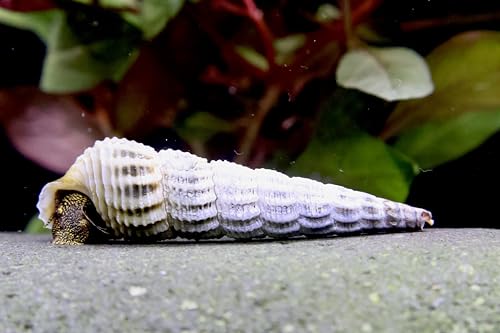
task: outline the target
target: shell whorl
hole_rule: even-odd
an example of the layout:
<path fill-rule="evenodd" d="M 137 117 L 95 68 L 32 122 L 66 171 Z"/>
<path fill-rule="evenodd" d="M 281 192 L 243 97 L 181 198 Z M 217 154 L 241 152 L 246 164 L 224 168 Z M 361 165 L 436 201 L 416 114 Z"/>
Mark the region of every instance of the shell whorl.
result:
<path fill-rule="evenodd" d="M 96 210 L 116 236 L 130 236 L 137 232 L 147 236 L 168 230 L 167 217 L 162 182 L 163 176 L 157 152 L 152 148 L 136 142 L 115 138 L 108 138 L 101 141 L 97 141 L 93 147 L 86 149 L 62 178 L 55 182 L 48 184 L 41 192 L 39 203 L 40 216 L 46 223 L 52 212 L 45 213 L 43 207 L 49 206 L 50 201 L 54 201 L 55 190 L 76 190 L 88 196 L 94 204 Z"/>
<path fill-rule="evenodd" d="M 213 238 L 225 235 L 233 238 L 278 237 L 287 237 L 299 235 L 325 235 L 384 229 L 422 229 L 425 222 L 432 223 L 431 214 L 427 211 L 335 185 L 299 177 L 290 177 L 277 171 L 264 169 L 252 169 L 226 161 L 209 161 L 189 153 L 170 149 L 157 152 L 152 148 L 136 142 L 117 138 L 106 138 L 85 150 L 62 178 L 46 185 L 42 190 L 37 206 L 40 212 L 40 217 L 50 228 L 50 217 L 54 214 L 56 193 L 62 190 L 78 191 L 89 197 L 107 227 L 115 237 L 146 237 L 160 234 L 177 235 L 190 238 Z"/>

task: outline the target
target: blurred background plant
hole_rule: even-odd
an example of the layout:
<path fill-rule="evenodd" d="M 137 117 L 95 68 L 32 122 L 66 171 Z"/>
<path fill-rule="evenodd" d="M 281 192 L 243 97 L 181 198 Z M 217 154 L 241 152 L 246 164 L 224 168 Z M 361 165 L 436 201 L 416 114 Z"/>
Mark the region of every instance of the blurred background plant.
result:
<path fill-rule="evenodd" d="M 211 159 L 222 158 L 255 167 L 275 168 L 294 175 L 309 176 L 433 210 L 438 226 L 499 226 L 495 213 L 496 195 L 487 194 L 499 184 L 500 72 L 500 6 L 492 1 L 398 0 L 280 1 L 234 0 L 77 0 L 0 0 L 0 105 L 2 169 L 7 181 L 6 198 L 1 201 L 3 215 L 0 230 L 23 230 L 35 211 L 37 196 L 44 183 L 60 176 L 84 149 L 103 136 L 123 136 L 149 144 L 158 149 L 169 147 L 188 150 Z M 39 230 L 35 221 L 27 227 L 28 232 Z"/>

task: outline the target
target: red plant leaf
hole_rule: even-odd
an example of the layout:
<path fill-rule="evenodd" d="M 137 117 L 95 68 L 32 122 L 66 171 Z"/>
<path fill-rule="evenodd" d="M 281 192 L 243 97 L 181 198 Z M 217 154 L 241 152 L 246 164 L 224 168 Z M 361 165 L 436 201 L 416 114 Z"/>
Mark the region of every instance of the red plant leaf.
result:
<path fill-rule="evenodd" d="M 26 157 L 46 168 L 55 172 L 64 173 L 82 151 L 87 147 L 92 145 L 96 139 L 103 138 L 94 114 L 88 112 L 71 96 L 57 96 L 45 94 L 33 88 L 17 88 L 12 90 L 0 92 L 0 107 L 2 111 L 2 121 L 7 135 L 16 149 Z"/>
<path fill-rule="evenodd" d="M 34 11 L 47 10 L 56 7 L 52 0 L 0 0 L 0 7 L 11 10 L 16 11 L 27 12 Z"/>

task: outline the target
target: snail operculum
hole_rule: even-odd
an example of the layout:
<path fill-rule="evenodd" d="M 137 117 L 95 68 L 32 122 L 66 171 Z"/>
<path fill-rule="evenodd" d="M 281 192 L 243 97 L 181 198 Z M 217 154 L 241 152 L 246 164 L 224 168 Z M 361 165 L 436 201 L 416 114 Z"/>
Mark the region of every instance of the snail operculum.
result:
<path fill-rule="evenodd" d="M 50 219 L 52 227 L 53 243 L 59 245 L 73 245 L 103 241 L 104 239 L 109 238 L 109 234 L 103 226 L 104 222 L 96 211 L 92 201 L 85 195 L 76 191 L 57 191 L 55 198 L 55 209 L 53 214 Z"/>

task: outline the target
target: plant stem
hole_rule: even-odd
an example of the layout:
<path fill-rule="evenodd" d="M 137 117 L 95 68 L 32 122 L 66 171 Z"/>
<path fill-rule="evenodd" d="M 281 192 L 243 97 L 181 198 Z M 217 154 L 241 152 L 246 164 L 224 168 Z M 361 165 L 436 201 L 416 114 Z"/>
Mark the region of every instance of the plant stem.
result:
<path fill-rule="evenodd" d="M 343 0 L 342 3 L 342 12 L 344 27 L 344 32 L 346 37 L 346 41 L 348 49 L 351 49 L 353 45 L 351 45 L 353 40 L 352 26 L 352 22 L 350 6 L 350 0 Z"/>
<path fill-rule="evenodd" d="M 259 100 L 255 114 L 247 128 L 244 136 L 242 139 L 241 144 L 238 150 L 239 154 L 235 159 L 235 162 L 242 164 L 246 164 L 250 158 L 256 141 L 263 122 L 266 116 L 274 105 L 275 105 L 280 95 L 281 90 L 278 85 L 269 85 L 267 88 L 262 98 Z"/>
<path fill-rule="evenodd" d="M 264 45 L 265 53 L 269 66 L 269 73 L 275 65 L 275 52 L 273 42 L 274 39 L 270 30 L 268 26 L 265 22 L 263 13 L 255 4 L 253 0 L 244 0 L 245 5 L 247 9 L 249 18 L 253 21 L 256 27 L 260 34 Z"/>
<path fill-rule="evenodd" d="M 227 11 L 235 15 L 246 17 L 252 21 L 260 35 L 263 44 L 265 55 L 269 65 L 269 72 L 271 72 L 272 68 L 276 66 L 275 59 L 275 52 L 273 42 L 274 38 L 268 26 L 264 20 L 263 12 L 258 8 L 253 0 L 242 0 L 244 5 L 242 6 L 235 5 L 227 0 L 218 0 L 216 3 L 216 7 Z"/>
<path fill-rule="evenodd" d="M 490 13 L 471 15 L 453 15 L 446 17 L 426 19 L 413 21 L 403 22 L 400 24 L 401 30 L 405 32 L 409 32 L 418 30 L 429 29 L 439 27 L 443 27 L 453 25 L 463 25 L 486 22 L 491 21 L 495 21 L 500 19 L 500 12 L 494 12 Z"/>

